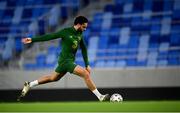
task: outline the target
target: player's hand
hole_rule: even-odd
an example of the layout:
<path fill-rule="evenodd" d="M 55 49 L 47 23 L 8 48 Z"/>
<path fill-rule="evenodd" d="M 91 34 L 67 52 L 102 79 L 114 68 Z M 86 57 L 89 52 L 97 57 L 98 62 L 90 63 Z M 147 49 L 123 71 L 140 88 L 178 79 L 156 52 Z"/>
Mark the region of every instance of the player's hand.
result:
<path fill-rule="evenodd" d="M 91 71 L 91 67 L 89 66 L 87 66 L 86 69 L 89 73 L 89 75 Z"/>
<path fill-rule="evenodd" d="M 32 39 L 30 38 L 23 38 L 21 41 L 23 42 L 21 43 L 28 44 L 32 42 Z"/>

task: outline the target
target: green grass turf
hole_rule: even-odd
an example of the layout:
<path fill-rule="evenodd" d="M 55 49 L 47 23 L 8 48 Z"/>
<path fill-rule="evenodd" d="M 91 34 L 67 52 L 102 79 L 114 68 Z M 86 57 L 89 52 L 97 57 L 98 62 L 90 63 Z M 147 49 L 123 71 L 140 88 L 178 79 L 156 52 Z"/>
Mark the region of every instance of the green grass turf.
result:
<path fill-rule="evenodd" d="M 123 103 L 119 103 L 101 102 L 39 102 L 21 103 L 0 103 L 0 112 L 43 112 L 179 112 L 180 110 L 180 101 L 124 101 Z"/>

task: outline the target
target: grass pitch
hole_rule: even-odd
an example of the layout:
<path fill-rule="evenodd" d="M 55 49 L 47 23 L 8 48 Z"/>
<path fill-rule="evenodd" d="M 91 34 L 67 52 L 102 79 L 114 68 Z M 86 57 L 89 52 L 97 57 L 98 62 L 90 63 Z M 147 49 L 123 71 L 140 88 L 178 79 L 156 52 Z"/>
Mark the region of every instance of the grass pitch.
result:
<path fill-rule="evenodd" d="M 180 101 L 125 101 L 121 103 L 99 102 L 32 102 L 26 103 L 28 102 L 22 103 L 0 103 L 0 112 L 180 112 Z"/>

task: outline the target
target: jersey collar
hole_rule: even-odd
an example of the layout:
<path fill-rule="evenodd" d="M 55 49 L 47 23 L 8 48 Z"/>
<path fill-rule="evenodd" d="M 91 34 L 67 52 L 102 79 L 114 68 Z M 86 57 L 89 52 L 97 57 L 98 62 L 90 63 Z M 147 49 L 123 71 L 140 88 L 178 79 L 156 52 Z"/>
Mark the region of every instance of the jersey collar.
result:
<path fill-rule="evenodd" d="M 74 27 L 73 25 L 72 27 L 72 31 L 75 33 L 83 33 L 81 31 L 77 31 Z"/>

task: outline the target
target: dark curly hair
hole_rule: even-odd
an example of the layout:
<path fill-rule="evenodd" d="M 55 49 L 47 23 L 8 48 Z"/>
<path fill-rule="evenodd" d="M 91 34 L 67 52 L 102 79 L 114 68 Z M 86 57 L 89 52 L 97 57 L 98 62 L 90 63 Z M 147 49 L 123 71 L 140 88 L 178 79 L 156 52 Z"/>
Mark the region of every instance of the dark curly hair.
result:
<path fill-rule="evenodd" d="M 77 16 L 74 21 L 74 25 L 81 24 L 82 25 L 84 23 L 88 23 L 88 19 L 86 17 L 82 16 Z"/>

